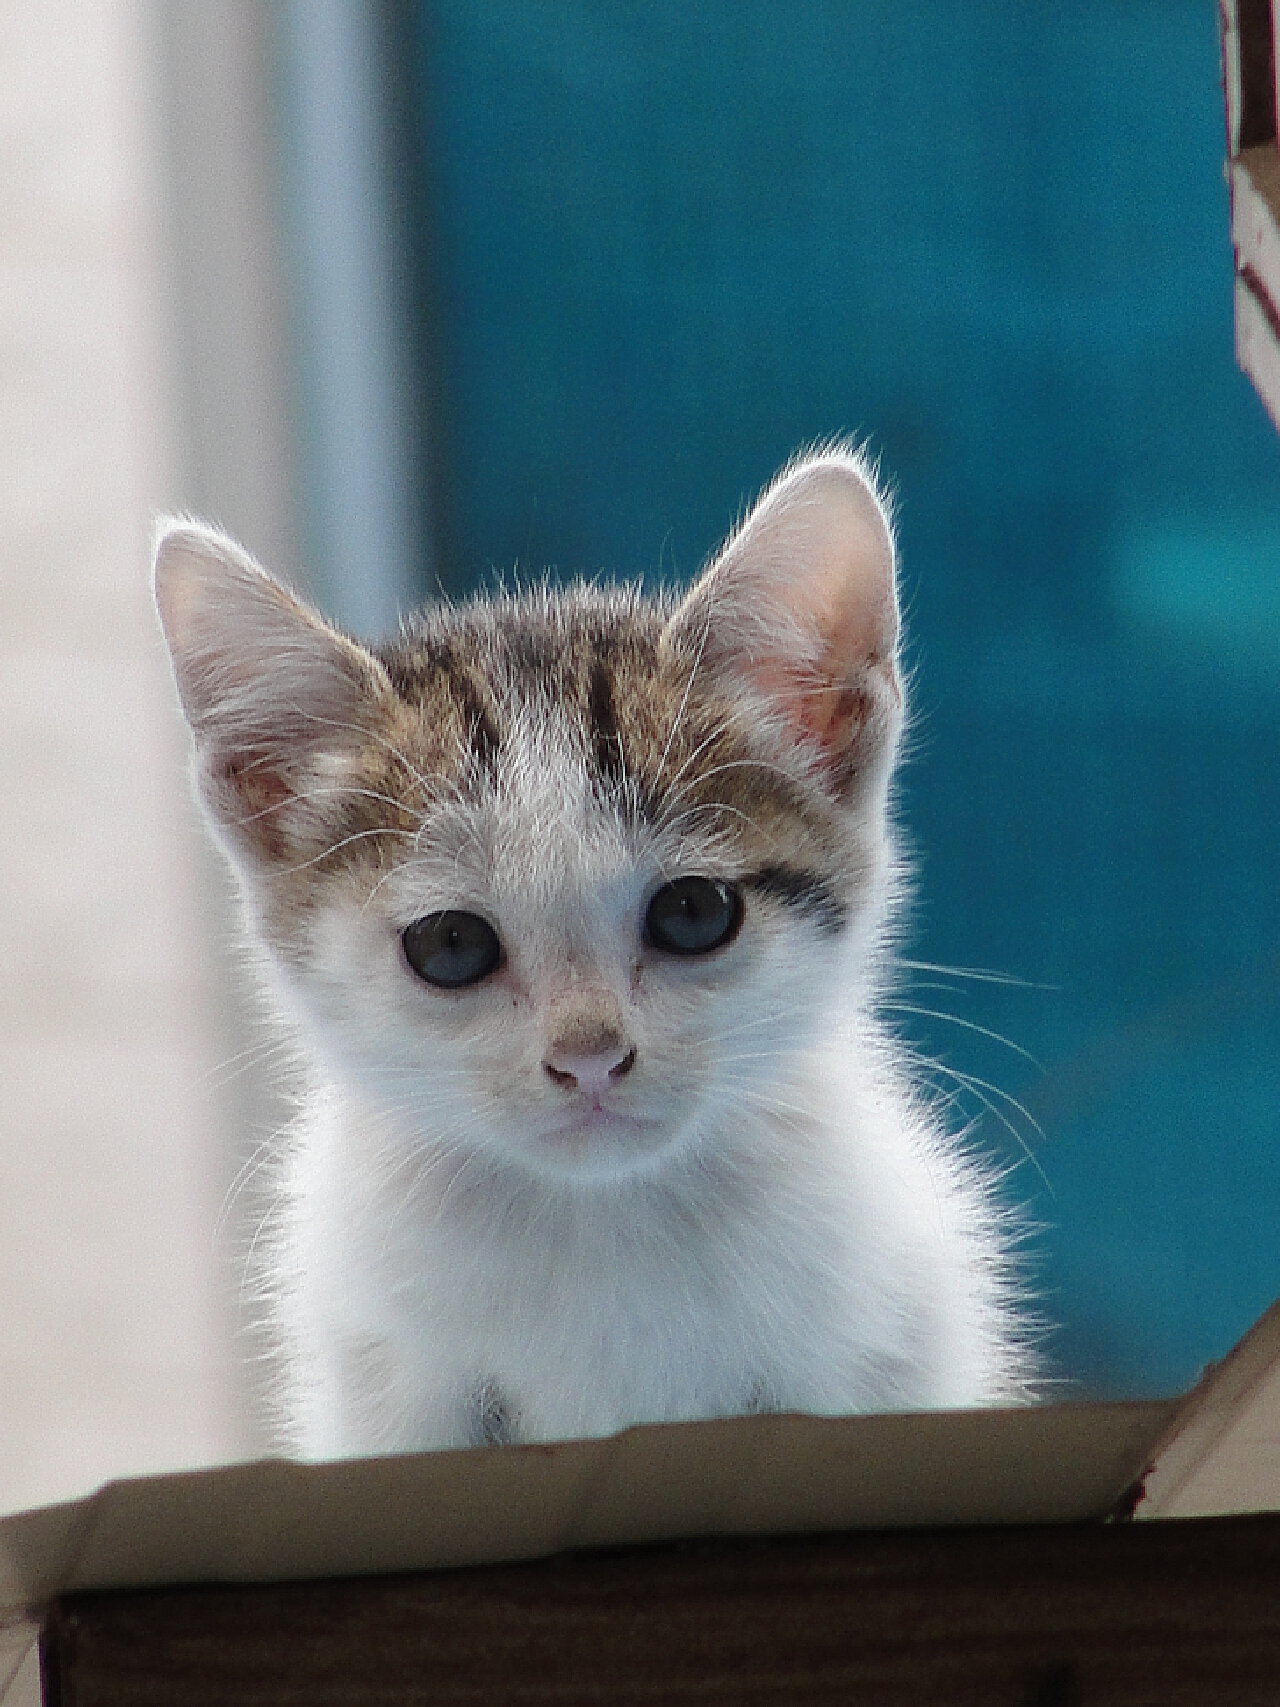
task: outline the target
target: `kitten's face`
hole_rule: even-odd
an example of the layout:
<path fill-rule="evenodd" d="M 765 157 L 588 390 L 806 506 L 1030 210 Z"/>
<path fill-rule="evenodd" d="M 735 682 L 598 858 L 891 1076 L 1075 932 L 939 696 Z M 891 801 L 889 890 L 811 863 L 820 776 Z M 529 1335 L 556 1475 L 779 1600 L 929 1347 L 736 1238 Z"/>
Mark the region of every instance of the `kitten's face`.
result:
<path fill-rule="evenodd" d="M 200 755 L 201 786 L 305 1030 L 337 1075 L 394 1116 L 408 1137 L 560 1178 L 598 1180 L 661 1167 L 666 1156 L 700 1142 L 729 1108 L 768 1102 L 785 1118 L 785 1064 L 815 1031 L 838 968 L 869 961 L 889 875 L 884 800 L 899 716 L 892 545 L 882 509 L 861 463 L 835 454 L 785 475 L 681 606 L 588 589 L 432 611 L 392 644 L 371 655 L 326 628 L 217 537 L 194 529 L 168 534 L 157 556 L 157 594 Z"/>
<path fill-rule="evenodd" d="M 796 757 L 783 764 L 731 697 L 698 680 L 693 658 L 663 641 L 663 615 L 630 599 L 582 594 L 549 607 L 540 600 L 446 619 L 386 654 L 396 692 L 334 796 L 333 851 L 308 864 L 280 860 L 270 878 L 263 923 L 293 962 L 299 997 L 345 1070 L 419 1122 L 556 1173 L 598 1174 L 649 1166 L 668 1148 L 692 1142 L 728 1099 L 762 1095 L 819 1004 L 860 887 L 872 878 L 875 846 L 854 836 Z M 535 636 L 536 665 L 521 667 Z"/>

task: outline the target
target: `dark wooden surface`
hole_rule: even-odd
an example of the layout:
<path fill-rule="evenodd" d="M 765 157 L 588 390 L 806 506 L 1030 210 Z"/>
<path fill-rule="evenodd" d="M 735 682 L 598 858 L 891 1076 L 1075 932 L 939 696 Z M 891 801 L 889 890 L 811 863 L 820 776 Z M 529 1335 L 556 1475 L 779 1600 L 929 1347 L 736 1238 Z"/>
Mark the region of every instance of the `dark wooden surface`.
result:
<path fill-rule="evenodd" d="M 193 1588 L 73 1597 L 50 1607 L 42 1647 L 49 1707 L 234 1707 L 238 1704 L 467 1703 L 631 1703 L 928 1703 L 930 1707 L 1090 1707 L 1101 1703 L 1239 1704 L 1280 1702 L 1280 1517 L 1214 1521 L 717 1542 L 562 1557 L 532 1565 L 289 1586 Z"/>
<path fill-rule="evenodd" d="M 1241 105 L 1239 147 L 1243 149 L 1266 142 L 1277 135 L 1272 14 L 1270 0 L 1237 0 L 1236 10 L 1240 68 L 1240 93 Z"/>

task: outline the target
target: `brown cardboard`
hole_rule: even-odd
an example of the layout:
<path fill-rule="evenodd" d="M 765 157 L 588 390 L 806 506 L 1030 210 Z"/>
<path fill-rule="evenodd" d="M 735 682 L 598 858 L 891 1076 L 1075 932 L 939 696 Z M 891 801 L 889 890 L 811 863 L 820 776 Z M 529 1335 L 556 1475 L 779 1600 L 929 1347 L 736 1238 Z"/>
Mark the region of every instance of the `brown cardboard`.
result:
<path fill-rule="evenodd" d="M 1280 1303 L 1273 1305 L 1220 1364 L 1215 1364 L 1176 1412 L 1168 1433 L 1159 1445 L 1153 1472 L 1146 1478 L 1143 1499 L 1135 1514 L 1140 1517 L 1202 1517 L 1280 1510 Z"/>
<path fill-rule="evenodd" d="M 0 1707 L 41 1707 L 41 1700 L 36 1626 L 32 1621 L 21 1619 L 11 1624 L 0 1624 Z"/>
<path fill-rule="evenodd" d="M 1280 1509 L 1280 1308 L 1280 1303 L 1183 1399 L 1114 1403 L 1061 1402 L 1021 1409 L 844 1418 L 764 1416 L 635 1428 L 614 1437 L 537 1447 L 497 1448 L 307 1465 L 275 1460 L 112 1483 L 79 1500 L 0 1519 L 0 1707 L 25 1707 L 35 1700 L 34 1621 L 44 1603 L 70 1592 L 171 1583 L 260 1582 L 375 1574 L 530 1559 L 563 1551 L 692 1537 L 955 1526 L 1059 1524 L 1101 1518 L 1136 1498 L 1140 1517 L 1160 1517 Z"/>
<path fill-rule="evenodd" d="M 112 1483 L 87 1498 L 0 1521 L 0 1623 L 65 1591 L 173 1582 L 260 1581 L 412 1570 L 532 1558 L 563 1550 L 696 1536 L 970 1524 L 1069 1522 L 1105 1514 L 1147 1463 L 1153 1445 L 1169 1425 L 1177 1401 L 1101 1404 L 1061 1403 L 1026 1409 L 830 1419 L 780 1415 L 636 1428 L 610 1438 L 539 1447 L 486 1449 L 305 1465 L 279 1460 Z"/>
<path fill-rule="evenodd" d="M 83 1499 L 0 1520 L 0 1704 L 25 1707 L 32 1698 L 34 1620 L 42 1603 L 70 1591 L 182 1582 L 273 1581 L 382 1573 L 533 1558 L 566 1550 L 687 1537 L 956 1525 L 1061 1523 L 1103 1516 L 1147 1466 L 1155 1441 L 1169 1429 L 1177 1401 L 1106 1404 L 1060 1403 L 1027 1409 L 828 1419 L 795 1416 L 753 1417 L 635 1428 L 615 1437 L 541 1447 L 487 1449 L 308 1465 L 276 1460 L 112 1483 Z"/>
<path fill-rule="evenodd" d="M 109 1484 L 87 1498 L 0 1521 L 0 1704 L 23 1707 L 34 1703 L 34 1613 L 53 1596 L 77 1590 L 175 1582 L 262 1581 L 414 1570 L 530 1558 L 570 1549 L 702 1535 L 970 1524 L 1064 1522 L 1104 1514 L 1146 1465 L 1152 1444 L 1171 1421 L 1172 1403 L 1110 1405 L 1060 1404 L 1025 1410 L 838 1419 L 761 1417 L 639 1428 L 605 1440 L 309 1465 L 273 1461 Z"/>

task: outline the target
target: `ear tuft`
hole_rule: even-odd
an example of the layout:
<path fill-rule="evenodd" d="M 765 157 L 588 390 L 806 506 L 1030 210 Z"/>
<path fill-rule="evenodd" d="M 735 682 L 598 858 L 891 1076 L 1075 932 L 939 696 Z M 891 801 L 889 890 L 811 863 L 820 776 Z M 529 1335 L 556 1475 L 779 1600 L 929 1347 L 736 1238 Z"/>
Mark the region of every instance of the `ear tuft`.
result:
<path fill-rule="evenodd" d="M 675 635 L 698 654 L 702 666 L 761 695 L 793 740 L 812 754 L 822 777 L 836 794 L 845 796 L 862 776 L 887 776 L 901 723 L 902 690 L 897 657 L 899 633 L 895 547 L 889 506 L 864 455 L 839 446 L 795 461 L 776 479 L 689 594 L 672 621 Z"/>

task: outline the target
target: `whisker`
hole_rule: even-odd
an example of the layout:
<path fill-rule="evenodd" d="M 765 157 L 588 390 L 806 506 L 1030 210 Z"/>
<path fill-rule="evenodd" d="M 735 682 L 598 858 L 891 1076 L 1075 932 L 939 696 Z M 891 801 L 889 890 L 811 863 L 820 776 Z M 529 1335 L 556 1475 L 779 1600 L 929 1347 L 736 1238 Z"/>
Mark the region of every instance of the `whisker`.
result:
<path fill-rule="evenodd" d="M 695 678 L 702 661 L 710 631 L 715 602 L 709 599 L 707 617 L 699 640 L 698 649 L 693 662 L 680 704 L 673 720 L 658 768 L 658 774 L 661 775 L 666 765 L 676 734 L 683 719 Z M 675 780 L 679 781 L 679 772 Z"/>
<path fill-rule="evenodd" d="M 383 731 L 367 724 L 327 716 L 291 701 L 288 708 L 302 721 L 309 722 L 343 733 L 354 734 L 364 741 L 371 739 L 405 768 L 414 781 L 418 783 L 429 793 L 431 788 L 430 781 Z"/>
<path fill-rule="evenodd" d="M 1039 1176 L 1050 1195 L 1054 1195 L 1051 1183 L 1023 1134 L 1018 1129 L 1005 1109 L 1011 1109 L 1031 1127 L 1041 1142 L 1047 1142 L 1043 1127 L 1018 1099 L 991 1082 L 974 1075 L 965 1073 L 934 1058 L 923 1056 L 912 1049 L 909 1053 L 924 1074 L 938 1073 L 953 1081 L 960 1092 L 966 1092 L 973 1096 L 989 1114 L 1001 1124 Z"/>
<path fill-rule="evenodd" d="M 957 979 L 1009 987 L 1054 992 L 1059 986 L 1027 980 L 1018 976 L 988 969 L 959 967 L 917 960 L 899 956 L 896 960 L 896 965 L 910 971 L 922 971 Z"/>
<path fill-rule="evenodd" d="M 412 840 L 413 832 L 385 827 L 379 827 L 353 832 L 337 840 L 306 860 L 294 864 L 285 869 L 290 874 L 295 874 L 315 866 L 331 858 L 347 847 L 364 840 L 387 836 L 397 836 Z"/>
<path fill-rule="evenodd" d="M 724 774 L 737 770 L 761 771 L 781 778 L 791 784 L 794 780 L 789 773 L 780 763 L 762 758 L 751 758 L 725 760 L 700 772 L 684 788 L 676 790 L 664 804 L 672 808 L 677 807 L 693 787 L 707 783 Z"/>
<path fill-rule="evenodd" d="M 222 1089 L 246 1073 L 278 1056 L 291 1057 L 295 1052 L 295 1046 L 290 1039 L 281 1039 L 260 1041 L 222 1060 L 202 1073 L 194 1083 L 193 1089 L 213 1091 Z"/>
<path fill-rule="evenodd" d="M 1001 1045 L 1025 1059 L 1040 1071 L 1044 1071 L 1042 1064 L 1027 1050 L 1015 1042 L 990 1028 L 939 1009 L 935 1009 L 891 999 L 880 1003 L 884 1011 L 937 1020 L 985 1037 Z"/>
<path fill-rule="evenodd" d="M 284 1134 L 282 1130 L 277 1130 L 256 1144 L 248 1158 L 242 1163 L 227 1190 L 215 1221 L 213 1236 L 215 1241 L 221 1236 L 238 1202 L 252 1180 L 265 1174 L 273 1163 L 279 1159 Z"/>

